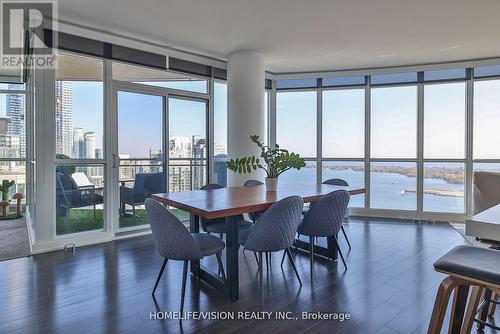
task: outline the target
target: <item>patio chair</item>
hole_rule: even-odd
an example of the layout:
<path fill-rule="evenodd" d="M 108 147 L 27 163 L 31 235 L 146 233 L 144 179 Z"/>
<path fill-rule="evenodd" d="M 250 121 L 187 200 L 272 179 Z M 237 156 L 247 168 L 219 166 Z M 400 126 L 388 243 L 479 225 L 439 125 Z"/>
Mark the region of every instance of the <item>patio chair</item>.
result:
<path fill-rule="evenodd" d="M 57 206 L 65 210 L 64 226 L 67 224 L 70 209 L 93 206 L 93 216 L 94 224 L 96 221 L 96 205 L 104 204 L 103 196 L 96 193 L 96 190 L 94 186 L 79 187 L 73 178 L 67 174 L 57 172 L 56 177 L 56 188 Z"/>

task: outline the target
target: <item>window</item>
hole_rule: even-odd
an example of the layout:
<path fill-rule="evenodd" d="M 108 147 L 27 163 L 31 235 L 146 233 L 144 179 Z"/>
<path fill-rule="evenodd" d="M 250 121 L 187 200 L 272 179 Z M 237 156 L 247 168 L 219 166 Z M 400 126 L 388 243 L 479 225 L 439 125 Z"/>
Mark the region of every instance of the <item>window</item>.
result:
<path fill-rule="evenodd" d="M 214 85 L 214 177 L 214 183 L 225 185 L 227 185 L 227 170 L 226 166 L 227 156 L 227 84 L 215 82 Z"/>
<path fill-rule="evenodd" d="M 344 180 L 348 183 L 350 187 L 357 188 L 365 188 L 364 175 L 364 162 L 352 161 L 323 161 L 322 166 L 322 180 L 323 182 L 329 179 L 335 178 L 339 178 Z M 361 195 L 355 195 L 350 198 L 349 207 L 364 207 L 364 200 L 365 194 Z"/>
<path fill-rule="evenodd" d="M 465 126 L 466 88 L 464 82 L 456 83 L 433 85 L 425 85 L 424 92 L 424 158 L 440 159 L 449 158 L 455 158 L 460 159 L 465 157 Z"/>
<path fill-rule="evenodd" d="M 279 89 L 303 88 L 316 87 L 317 85 L 317 79 L 315 78 L 309 78 L 307 79 L 298 79 L 278 80 L 276 83 L 276 88 Z"/>
<path fill-rule="evenodd" d="M 56 166 L 56 231 L 57 235 L 103 229 L 104 219 L 104 169 L 103 165 L 65 165 Z"/>
<path fill-rule="evenodd" d="M 424 211 L 464 213 L 464 163 L 426 163 L 424 165 L 424 172 L 423 207 Z"/>
<path fill-rule="evenodd" d="M 323 114 L 322 119 L 323 126 L 322 131 L 322 143 L 323 157 L 336 158 L 362 158 L 365 154 L 364 136 L 365 130 L 365 89 L 351 89 L 349 90 L 336 90 L 323 92 L 322 109 Z"/>
<path fill-rule="evenodd" d="M 402 83 L 411 82 L 416 82 L 417 80 L 417 74 L 416 72 L 413 72 L 409 73 L 400 73 L 388 74 L 372 75 L 371 78 L 371 83 L 372 85 L 381 84 Z"/>
<path fill-rule="evenodd" d="M 103 151 L 103 122 L 104 117 L 103 88 L 103 60 L 61 53 L 58 57 L 58 66 L 56 70 L 55 95 L 55 121 L 56 157 L 59 161 L 56 164 L 56 234 L 63 234 L 103 229 L 104 220 L 104 165 L 93 162 L 69 164 L 61 160 L 66 159 L 102 160 L 104 156 Z"/>
<path fill-rule="evenodd" d="M 59 54 L 58 59 L 58 67 L 56 71 L 55 104 L 56 142 L 57 159 L 103 159 L 103 153 L 103 64 L 102 60 L 65 54 Z"/>
<path fill-rule="evenodd" d="M 304 91 L 302 92 L 281 92 L 277 93 L 277 97 L 276 124 L 277 122 L 276 137 L 277 143 L 282 147 L 299 154 L 303 157 L 316 157 L 316 130 L 317 100 L 315 91 Z"/>
<path fill-rule="evenodd" d="M 446 70 L 439 70 L 425 71 L 424 74 L 424 80 L 426 81 L 439 80 L 460 79 L 464 79 L 466 76 L 466 70 L 464 69 L 450 69 Z"/>
<path fill-rule="evenodd" d="M 26 158 L 26 135 L 25 112 L 25 94 L 4 93 L 0 93 L 0 158 Z"/>
<path fill-rule="evenodd" d="M 113 79 L 115 80 L 132 82 L 147 85 L 182 90 L 200 93 L 208 93 L 208 82 L 207 80 L 189 76 L 173 72 L 164 71 L 145 67 L 114 62 L 113 65 Z"/>
<path fill-rule="evenodd" d="M 14 185 L 9 188 L 9 198 L 11 199 L 14 194 L 20 192 L 25 194 L 25 196 L 31 196 L 33 182 L 27 182 L 27 168 L 26 160 L 29 158 L 27 150 L 27 142 L 26 138 L 31 138 L 27 135 L 26 112 L 26 96 L 24 91 L 25 87 L 24 84 L 0 83 L 0 183 L 2 180 L 15 181 Z M 23 206 L 27 203 L 26 198 L 22 200 Z M 11 215 L 16 210 L 10 210 Z"/>
<path fill-rule="evenodd" d="M 473 137 L 473 153 L 474 159 L 496 159 L 500 158 L 500 133 L 499 129 L 500 119 L 500 80 L 486 80 L 474 82 Z"/>
<path fill-rule="evenodd" d="M 334 86 L 341 86 L 360 85 L 364 85 L 366 84 L 366 80 L 364 76 L 351 76 L 347 77 L 332 77 L 322 78 L 322 85 L 323 87 Z"/>
<path fill-rule="evenodd" d="M 317 180 L 317 165 L 315 161 L 306 161 L 306 166 L 299 170 L 293 169 L 289 170 L 279 176 L 279 184 L 291 184 L 295 185 L 308 184 L 316 184 Z"/>
<path fill-rule="evenodd" d="M 373 162 L 370 167 L 370 204 L 371 208 L 384 209 L 407 210 L 416 210 L 417 188 L 416 178 L 417 174 L 416 163 L 410 162 Z"/>
<path fill-rule="evenodd" d="M 489 66 L 483 66 L 474 68 L 474 77 L 481 77 L 496 76 L 500 75 L 500 65 L 493 65 Z"/>
<path fill-rule="evenodd" d="M 371 90 L 371 158 L 416 158 L 417 104 L 417 86 L 407 86 L 405 87 L 393 87 L 375 88 Z"/>

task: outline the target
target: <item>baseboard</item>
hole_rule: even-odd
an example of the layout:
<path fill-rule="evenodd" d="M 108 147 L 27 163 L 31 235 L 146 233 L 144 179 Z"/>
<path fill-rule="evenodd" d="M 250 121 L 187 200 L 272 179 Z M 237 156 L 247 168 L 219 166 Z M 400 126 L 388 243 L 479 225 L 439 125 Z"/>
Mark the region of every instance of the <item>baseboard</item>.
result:
<path fill-rule="evenodd" d="M 114 236 L 110 233 L 100 232 L 93 232 L 89 233 L 67 236 L 61 237 L 51 240 L 45 241 L 35 241 L 32 250 L 32 254 L 37 254 L 55 251 L 63 250 L 65 245 L 70 244 L 74 244 L 77 248 L 80 247 L 102 243 L 107 242 L 114 240 Z"/>

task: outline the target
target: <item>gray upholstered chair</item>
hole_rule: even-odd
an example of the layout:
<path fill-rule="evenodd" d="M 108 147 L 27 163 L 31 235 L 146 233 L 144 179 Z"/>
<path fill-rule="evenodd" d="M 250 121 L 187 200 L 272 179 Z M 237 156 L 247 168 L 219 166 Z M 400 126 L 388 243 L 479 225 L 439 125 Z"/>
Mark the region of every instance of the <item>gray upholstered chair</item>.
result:
<path fill-rule="evenodd" d="M 251 187 L 256 186 L 263 185 L 263 182 L 254 179 L 250 179 L 243 183 L 244 187 Z M 249 217 L 254 223 L 256 222 L 258 218 L 260 218 L 265 211 L 258 211 L 256 212 L 252 212 L 248 213 Z"/>
<path fill-rule="evenodd" d="M 226 278 L 221 259 L 221 252 L 225 247 L 224 242 L 217 237 L 206 234 L 194 233 L 190 233 L 178 218 L 174 215 L 164 206 L 158 202 L 152 199 L 146 199 L 145 204 L 148 220 L 151 227 L 154 243 L 157 250 L 164 260 L 156 281 L 152 294 L 153 298 L 158 285 L 168 260 L 173 260 L 184 261 L 180 312 L 183 313 L 185 294 L 188 262 L 194 260 L 198 260 L 210 255 L 216 255 L 220 271 L 225 282 Z"/>
<path fill-rule="evenodd" d="M 349 185 L 345 180 L 338 178 L 334 178 L 323 181 L 323 184 L 333 185 L 340 186 L 349 186 Z M 341 230 L 345 238 L 348 245 L 349 250 L 351 250 L 351 245 L 344 228 L 342 224 L 341 226 Z M 314 205 L 314 202 L 309 205 L 309 208 L 305 208 L 303 211 L 303 215 L 305 215 L 310 208 Z M 343 221 L 347 221 L 347 216 L 346 214 L 343 220 Z"/>
<path fill-rule="evenodd" d="M 300 285 L 302 284 L 294 262 L 289 249 L 293 244 L 299 223 L 303 206 L 303 201 L 301 197 L 297 196 L 290 196 L 275 203 L 268 209 L 264 213 L 257 223 L 250 229 L 240 231 L 239 236 L 239 244 L 244 246 L 245 249 L 255 252 L 259 254 L 259 268 L 261 296 L 261 305 L 264 302 L 262 253 L 270 253 L 284 250 L 289 258 Z"/>
<path fill-rule="evenodd" d="M 209 234 L 212 233 L 218 233 L 221 239 L 224 233 L 226 233 L 226 227 L 225 218 L 210 219 L 210 220 L 202 218 L 200 220 L 200 224 L 203 231 Z M 243 215 L 238 215 L 238 229 L 240 230 L 252 227 L 252 223 L 244 220 Z M 215 189 L 226 188 L 222 185 L 218 184 L 208 184 L 199 189 L 208 191 Z"/>
<path fill-rule="evenodd" d="M 346 270 L 347 268 L 346 264 L 338 242 L 337 235 L 341 228 L 343 219 L 347 209 L 350 197 L 348 191 L 344 190 L 337 190 L 325 195 L 312 206 L 307 212 L 298 228 L 298 233 L 302 235 L 309 236 L 310 250 L 310 259 L 311 281 L 312 283 L 313 279 L 314 241 L 314 237 L 333 237 L 335 241 L 335 245 L 338 250 Z"/>

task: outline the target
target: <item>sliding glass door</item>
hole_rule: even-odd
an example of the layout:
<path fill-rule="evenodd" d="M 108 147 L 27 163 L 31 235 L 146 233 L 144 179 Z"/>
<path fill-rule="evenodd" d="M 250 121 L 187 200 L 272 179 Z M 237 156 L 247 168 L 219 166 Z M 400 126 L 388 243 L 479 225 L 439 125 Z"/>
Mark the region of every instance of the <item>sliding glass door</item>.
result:
<path fill-rule="evenodd" d="M 123 84 L 116 84 L 118 88 L 114 91 L 116 104 L 116 151 L 113 163 L 118 195 L 114 207 L 118 213 L 119 229 L 136 229 L 147 223 L 147 219 L 144 204 L 145 200 L 155 193 L 187 191 L 200 188 L 208 182 L 208 143 L 207 139 L 208 119 L 208 100 L 187 95 L 173 93 L 168 90 L 163 91 L 154 88 Z M 187 214 L 176 209 L 171 211 L 182 220 L 188 220 Z"/>
<path fill-rule="evenodd" d="M 119 228 L 128 227 L 147 223 L 144 205 L 144 201 L 153 193 L 165 191 L 165 159 L 163 159 L 164 145 L 164 97 L 160 96 L 126 91 L 117 91 L 118 144 L 118 153 L 115 159 L 118 165 L 119 203 Z"/>

